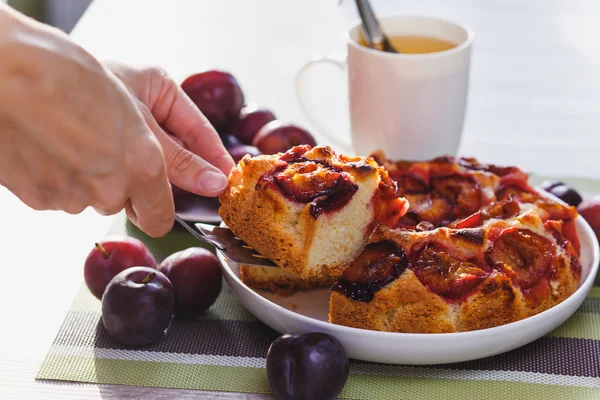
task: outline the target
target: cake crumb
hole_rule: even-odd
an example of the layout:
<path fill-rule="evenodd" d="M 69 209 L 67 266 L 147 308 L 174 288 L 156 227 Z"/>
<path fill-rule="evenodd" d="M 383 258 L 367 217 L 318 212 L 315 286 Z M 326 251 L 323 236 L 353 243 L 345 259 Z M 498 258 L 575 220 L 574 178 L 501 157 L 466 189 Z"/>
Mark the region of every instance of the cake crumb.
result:
<path fill-rule="evenodd" d="M 292 303 L 290 306 L 291 311 L 292 310 L 296 310 L 297 308 L 297 307 L 296 303 Z"/>

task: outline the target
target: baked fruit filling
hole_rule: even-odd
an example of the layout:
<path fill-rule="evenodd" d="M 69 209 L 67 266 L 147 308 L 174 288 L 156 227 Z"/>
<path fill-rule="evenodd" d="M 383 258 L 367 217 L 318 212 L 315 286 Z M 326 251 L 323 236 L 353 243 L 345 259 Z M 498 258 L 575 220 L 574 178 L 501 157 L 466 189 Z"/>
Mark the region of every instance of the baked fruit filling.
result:
<path fill-rule="evenodd" d="M 337 171 L 330 165 L 306 161 L 292 164 L 275 173 L 272 177 L 273 183 L 280 192 L 290 200 L 310 205 L 310 214 L 316 219 L 322 212 L 332 212 L 346 205 L 358 189 L 357 185 L 353 183 L 348 173 Z"/>
<path fill-rule="evenodd" d="M 399 194 L 406 198 L 410 205 L 408 212 L 400 221 L 398 226 L 410 229 L 414 229 L 421 222 L 431 223 L 435 227 L 447 226 L 455 220 L 467 217 L 480 209 L 485 199 L 479 184 L 473 177 L 445 168 L 438 171 L 426 170 L 420 165 L 414 165 L 406 170 L 397 170 L 390 172 L 390 176 L 397 182 Z M 441 173 L 448 173 L 442 176 Z"/>
<path fill-rule="evenodd" d="M 378 187 L 373 196 L 373 206 L 375 211 L 373 227 L 378 224 L 383 224 L 387 226 L 394 226 L 405 213 L 408 207 L 408 202 L 400 197 L 396 183 L 391 179 L 386 171 L 373 162 L 361 157 L 348 157 L 341 155 L 336 155 L 329 147 L 318 147 L 313 150 L 309 145 L 295 147 L 279 157 L 280 164 L 278 168 L 263 175 L 259 180 L 259 184 L 269 184 L 289 200 L 296 202 L 310 205 L 310 213 L 315 219 L 324 213 L 333 212 L 342 208 L 350 201 L 359 188 L 352 175 L 365 176 L 377 170 L 379 177 Z M 306 156 L 312 150 L 311 154 Z"/>
<path fill-rule="evenodd" d="M 524 229 L 509 228 L 502 231 L 500 235 L 491 245 L 486 254 L 491 266 L 509 277 L 513 283 L 522 289 L 529 289 L 537 285 L 539 281 L 552 272 L 552 265 L 554 246 L 549 240 L 528 230 Z"/>
<path fill-rule="evenodd" d="M 412 268 L 418 279 L 430 290 L 447 300 L 456 300 L 464 298 L 470 294 L 490 273 L 479 266 L 474 262 L 464 261 L 452 255 L 450 251 L 439 245 L 433 244 L 427 244 L 420 251 L 416 252 Z"/>
<path fill-rule="evenodd" d="M 407 269 L 412 270 L 422 284 L 432 292 L 442 297 L 449 302 L 465 298 L 489 275 L 491 270 L 486 266 L 479 266 L 475 260 L 465 261 L 451 254 L 451 251 L 436 243 L 429 243 L 407 255 L 404 250 L 391 241 L 383 241 L 370 244 L 366 247 L 364 252 L 344 272 L 340 278 L 334 283 L 332 290 L 337 291 L 354 300 L 368 302 L 372 300 L 376 292 L 399 277 Z"/>
<path fill-rule="evenodd" d="M 408 201 L 400 195 L 397 184 L 382 167 L 380 170 L 380 181 L 378 189 L 373 198 L 373 206 L 375 211 L 374 220 L 374 225 L 380 224 L 385 226 L 392 227 L 396 226 L 400 220 L 406 213 L 409 207 Z"/>
<path fill-rule="evenodd" d="M 426 222 L 436 227 L 467 228 L 481 226 L 490 219 L 500 219 L 507 220 L 517 217 L 522 211 L 523 206 L 529 205 L 534 206 L 542 221 L 561 221 L 561 227 L 552 227 L 562 239 L 572 246 L 570 250 L 575 256 L 579 256 L 579 241 L 576 234 L 574 221 L 578 214 L 574 207 L 561 204 L 540 194 L 528 184 L 528 175 L 517 167 L 505 167 L 480 163 L 472 158 L 441 157 L 425 162 L 387 161 L 381 152 L 373 156 L 389 171 L 391 178 L 397 182 L 399 195 L 404 196 L 410 203 L 409 210 L 395 227 L 418 230 L 419 223 Z"/>
<path fill-rule="evenodd" d="M 354 300 L 366 302 L 371 301 L 378 290 L 401 275 L 408 265 L 408 260 L 404 251 L 391 241 L 384 241 L 367 245 L 359 257 L 351 263 L 349 267 L 345 270 L 340 278 L 332 285 L 332 290 L 337 291 Z"/>

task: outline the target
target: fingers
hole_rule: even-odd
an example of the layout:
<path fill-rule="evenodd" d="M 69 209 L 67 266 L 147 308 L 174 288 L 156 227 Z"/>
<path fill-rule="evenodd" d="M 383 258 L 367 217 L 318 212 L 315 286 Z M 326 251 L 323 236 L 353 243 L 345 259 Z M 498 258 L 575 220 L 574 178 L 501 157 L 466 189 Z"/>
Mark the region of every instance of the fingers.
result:
<path fill-rule="evenodd" d="M 182 140 L 173 135 L 167 134 L 169 138 L 170 139 L 175 142 L 175 143 L 181 147 L 185 147 L 185 145 Z"/>
<path fill-rule="evenodd" d="M 147 105 L 158 124 L 163 125 L 175 136 L 182 140 L 188 149 L 219 169 L 227 176 L 235 164 L 224 146 L 217 132 L 197 107 L 176 83 L 162 69 L 149 69 L 150 92 Z"/>
<path fill-rule="evenodd" d="M 177 95 L 168 115 L 170 117 L 164 121 L 165 126 L 174 134 L 185 142 L 189 149 L 220 169 L 223 173 L 228 174 L 235 165 L 233 160 L 224 146 L 218 134 L 206 118 L 184 92 L 179 86 L 176 87 Z"/>
<path fill-rule="evenodd" d="M 179 187 L 187 191 L 204 196 L 212 197 L 217 196 L 223 192 L 228 184 L 228 180 L 222 171 L 195 154 L 181 146 L 177 141 L 163 131 L 145 106 L 140 104 L 140 107 L 148 125 L 155 135 L 162 147 L 166 162 L 169 180 Z"/>
<path fill-rule="evenodd" d="M 82 188 L 79 186 L 74 188 L 72 192 L 67 197 L 63 198 L 61 209 L 67 213 L 75 215 L 79 214 L 85 210 L 89 204 L 89 200 L 87 194 L 83 192 Z"/>
<path fill-rule="evenodd" d="M 104 63 L 128 88 L 137 99 L 149 109 L 157 124 L 170 134 L 183 142 L 185 148 L 197 155 L 227 175 L 234 166 L 234 162 L 225 148 L 218 134 L 209 122 L 179 86 L 163 69 L 154 67 L 142 69 L 130 67 L 122 64 L 108 62 Z"/>
<path fill-rule="evenodd" d="M 126 178 L 126 174 L 117 177 L 111 176 L 104 179 L 96 179 L 89 183 L 91 193 L 93 198 L 92 205 L 93 209 L 100 214 L 105 216 L 114 215 L 120 212 L 123 208 L 128 198 L 129 183 Z"/>
<path fill-rule="evenodd" d="M 174 204 L 170 185 L 168 181 L 165 163 L 159 145 L 154 138 L 148 137 L 146 145 L 141 146 L 138 162 L 143 161 L 142 168 L 134 169 L 136 175 L 132 182 L 129 200 L 125 205 L 129 215 L 133 217 L 132 221 L 142 230 L 151 237 L 162 237 L 171 230 L 174 222 Z"/>
<path fill-rule="evenodd" d="M 126 214 L 129 220 L 137 226 L 138 224 L 138 219 L 136 214 L 132 207 L 131 203 L 132 202 L 128 200 L 125 206 L 125 208 Z"/>

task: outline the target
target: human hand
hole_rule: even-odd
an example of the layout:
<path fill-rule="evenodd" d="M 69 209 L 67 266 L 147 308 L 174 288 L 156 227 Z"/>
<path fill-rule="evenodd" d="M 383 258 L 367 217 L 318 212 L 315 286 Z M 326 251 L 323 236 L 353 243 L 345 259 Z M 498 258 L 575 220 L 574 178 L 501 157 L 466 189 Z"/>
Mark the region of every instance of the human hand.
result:
<path fill-rule="evenodd" d="M 90 205 L 103 214 L 114 214 L 125 208 L 130 219 L 149 235 L 157 237 L 166 234 L 173 225 L 174 211 L 172 196 L 161 146 L 123 83 L 91 56 L 61 32 L 24 17 L 0 3 L 0 111 L 0 182 L 32 208 L 40 210 L 54 209 L 77 214 Z"/>
<path fill-rule="evenodd" d="M 167 170 L 170 181 L 187 191 L 206 196 L 216 196 L 222 193 L 228 183 L 227 176 L 235 164 L 223 144 L 218 134 L 207 119 L 173 79 L 164 70 L 155 67 L 145 68 L 138 68 L 114 62 L 104 63 L 125 85 L 136 101 L 138 107 L 146 122 L 161 144 L 167 165 Z"/>

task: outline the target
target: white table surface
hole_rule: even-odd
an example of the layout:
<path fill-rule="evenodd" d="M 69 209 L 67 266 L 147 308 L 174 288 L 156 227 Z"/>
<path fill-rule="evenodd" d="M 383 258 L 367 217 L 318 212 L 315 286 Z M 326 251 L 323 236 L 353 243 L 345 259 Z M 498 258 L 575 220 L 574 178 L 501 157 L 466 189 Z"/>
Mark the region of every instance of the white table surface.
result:
<path fill-rule="evenodd" d="M 472 67 L 470 97 L 461 153 L 475 156 L 487 162 L 514 163 L 536 174 L 600 179 L 600 12 L 600 2 L 596 0 L 555 1 L 545 0 L 427 0 L 417 1 L 373 1 L 379 15 L 400 14 L 424 14 L 442 17 L 469 25 L 476 33 Z M 347 0 L 338 8 L 336 0 L 222 0 L 131 1 L 95 0 L 71 36 L 99 58 L 162 66 L 180 82 L 189 74 L 212 66 L 227 70 L 237 76 L 248 99 L 270 107 L 282 119 L 293 121 L 314 130 L 303 117 L 294 97 L 294 76 L 299 67 L 314 53 L 344 50 L 342 33 L 356 17 L 353 1 Z M 272 398 L 267 396 L 209 393 L 106 386 L 36 383 L 33 378 L 63 319 L 82 280 L 82 264 L 92 244 L 106 232 L 112 220 L 87 211 L 76 217 L 57 212 L 35 212 L 22 205 L 8 192 L 0 187 L 0 246 L 2 250 L 0 357 L 0 398 L 209 398 Z M 314 85 L 315 95 L 332 104 L 331 125 L 342 135 L 346 129 L 344 77 L 325 69 Z"/>

